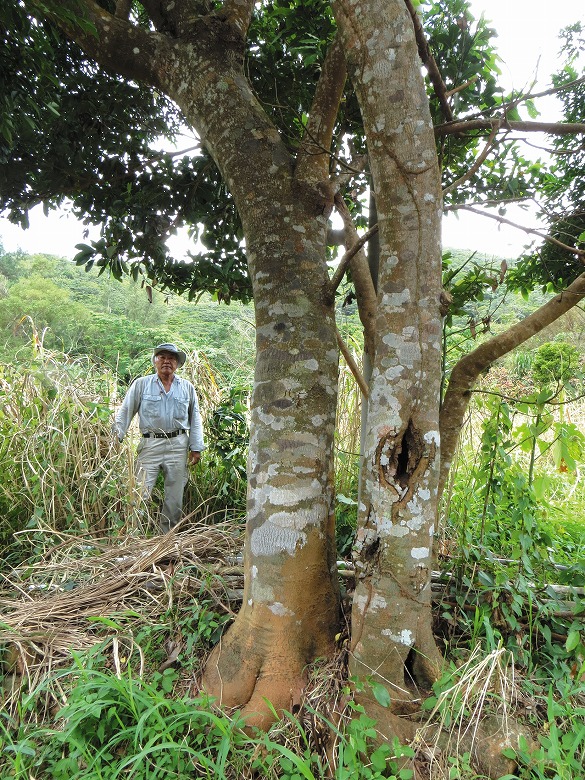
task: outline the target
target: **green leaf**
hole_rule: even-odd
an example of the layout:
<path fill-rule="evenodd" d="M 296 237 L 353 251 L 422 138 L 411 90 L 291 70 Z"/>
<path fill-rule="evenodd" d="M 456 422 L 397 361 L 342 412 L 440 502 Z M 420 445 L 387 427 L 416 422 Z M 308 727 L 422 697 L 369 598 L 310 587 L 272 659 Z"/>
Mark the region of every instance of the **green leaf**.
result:
<path fill-rule="evenodd" d="M 535 497 L 538 501 L 542 501 L 545 497 L 548 490 L 552 483 L 552 480 L 546 475 L 542 475 L 534 478 L 532 487 Z"/>
<path fill-rule="evenodd" d="M 493 587 L 495 583 L 492 575 L 487 572 L 479 571 L 478 574 L 478 579 L 481 584 L 489 587 Z"/>
<path fill-rule="evenodd" d="M 384 707 L 389 707 L 391 703 L 391 699 L 390 694 L 388 690 L 385 686 L 380 683 L 376 682 L 370 682 L 373 694 L 375 698 L 380 705 Z"/>
<path fill-rule="evenodd" d="M 581 636 L 579 631 L 574 629 L 569 632 L 565 645 L 567 652 L 570 652 L 577 648 L 581 642 Z"/>
<path fill-rule="evenodd" d="M 391 753 L 391 751 L 388 745 L 382 745 L 378 748 L 371 754 L 370 759 L 373 766 L 376 770 L 381 772 L 386 769 L 386 762 Z"/>
<path fill-rule="evenodd" d="M 535 119 L 541 114 L 536 107 L 534 101 L 531 99 L 527 99 L 525 103 L 528 113 L 531 119 Z"/>

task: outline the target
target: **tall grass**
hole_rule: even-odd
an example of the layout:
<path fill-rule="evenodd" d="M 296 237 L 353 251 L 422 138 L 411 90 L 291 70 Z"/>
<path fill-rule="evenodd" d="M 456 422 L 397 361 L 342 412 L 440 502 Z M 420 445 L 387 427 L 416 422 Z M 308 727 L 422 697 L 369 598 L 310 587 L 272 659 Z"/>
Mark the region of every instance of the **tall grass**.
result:
<path fill-rule="evenodd" d="M 29 354 L 21 352 L 18 360 L 0 366 L 0 555 L 7 562 L 16 563 L 32 555 L 40 555 L 69 536 L 97 537 L 115 532 L 142 535 L 156 531 L 155 514 L 159 494 L 156 490 L 153 502 L 143 502 L 134 475 L 135 446 L 139 435 L 135 421 L 122 445 L 112 435 L 113 414 L 124 393 L 113 373 L 86 357 L 74 357 L 48 350 L 36 343 Z M 207 463 L 203 462 L 191 476 L 198 489 L 187 491 L 186 511 L 199 519 L 218 510 L 218 465 L 210 458 Z M 191 354 L 184 373 L 197 387 L 204 422 L 209 419 L 220 400 L 222 391 L 210 366 Z M 240 496 L 231 501 L 230 493 L 246 494 L 237 473 L 222 474 L 224 490 L 220 505 L 230 510 L 243 504 Z"/>
<path fill-rule="evenodd" d="M 110 408 L 107 400 L 115 389 L 113 377 L 93 366 L 88 359 L 72 359 L 42 350 L 35 355 L 0 367 L 0 509 L 1 513 L 0 538 L 5 556 L 29 549 L 43 549 L 49 536 L 53 545 L 62 534 L 100 534 L 134 514 L 137 502 L 132 500 L 133 492 L 128 482 L 127 452 L 114 450 L 111 428 Z"/>

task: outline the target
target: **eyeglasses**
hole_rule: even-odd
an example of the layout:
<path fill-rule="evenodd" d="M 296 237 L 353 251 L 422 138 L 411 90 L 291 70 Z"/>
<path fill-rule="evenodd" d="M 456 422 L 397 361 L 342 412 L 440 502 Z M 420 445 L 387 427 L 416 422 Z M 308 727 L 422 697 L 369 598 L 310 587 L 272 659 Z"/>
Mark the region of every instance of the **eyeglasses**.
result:
<path fill-rule="evenodd" d="M 178 358 L 174 354 L 161 352 L 162 353 L 158 353 L 155 357 L 156 360 L 161 359 L 168 359 L 178 363 Z"/>

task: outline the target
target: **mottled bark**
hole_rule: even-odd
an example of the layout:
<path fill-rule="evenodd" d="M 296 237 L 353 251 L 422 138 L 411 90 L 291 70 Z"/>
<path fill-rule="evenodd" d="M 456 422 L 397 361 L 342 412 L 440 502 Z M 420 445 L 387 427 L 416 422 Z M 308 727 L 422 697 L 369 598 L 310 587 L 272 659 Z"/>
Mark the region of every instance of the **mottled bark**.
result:
<path fill-rule="evenodd" d="M 306 125 L 303 139 L 298 152 L 295 175 L 298 181 L 313 181 L 319 183 L 327 193 L 332 208 L 333 202 L 333 192 L 329 176 L 330 168 L 330 150 L 331 140 L 346 79 L 346 69 L 345 58 L 340 41 L 336 38 L 328 50 Z"/>
<path fill-rule="evenodd" d="M 204 678 L 205 687 L 229 706 L 245 704 L 244 712 L 251 724 L 265 726 L 272 719 L 264 699 L 272 701 L 277 708 L 289 708 L 298 700 L 309 662 L 331 654 L 339 618 L 333 511 L 332 462 L 337 380 L 337 354 L 332 307 L 327 303 L 325 270 L 315 259 L 324 257 L 325 219 L 313 217 L 302 223 L 291 204 L 271 225 L 276 243 L 268 252 L 273 268 L 267 272 L 266 247 L 249 246 L 248 252 L 255 289 L 257 337 L 257 357 L 253 398 L 249 463 L 248 512 L 243 606 L 235 622 L 210 659 Z M 285 230 L 288 221 L 297 234 L 292 238 Z"/>
<path fill-rule="evenodd" d="M 441 193 L 432 126 L 421 74 L 412 24 L 402 0 L 364 0 L 357 15 L 352 0 L 340 0 L 333 5 L 343 37 L 349 69 L 359 99 L 367 137 L 379 225 L 380 256 L 375 353 L 367 417 L 356 554 L 358 577 L 352 616 L 352 658 L 350 672 L 363 680 L 372 678 L 390 689 L 393 714 L 407 713 L 415 696 L 412 683 L 427 684 L 436 674 L 440 658 L 432 638 L 430 604 L 430 568 L 433 530 L 436 516 L 439 457 L 439 398 L 441 342 L 441 264 L 440 241 Z M 362 697 L 373 707 L 367 684 Z"/>
<path fill-rule="evenodd" d="M 203 79 L 206 86 L 189 101 L 182 92 L 189 73 L 177 74 L 170 93 L 193 122 L 215 158 L 235 198 L 244 229 L 248 265 L 254 293 L 257 342 L 248 473 L 248 505 L 243 606 L 234 623 L 210 659 L 203 679 L 204 687 L 226 705 L 241 707 L 250 724 L 265 726 L 273 718 L 266 699 L 278 710 L 289 707 L 301 695 L 307 664 L 332 652 L 339 616 L 334 541 L 332 472 L 338 359 L 332 301 L 328 293 L 326 259 L 327 199 L 320 187 L 295 179 L 292 159 L 237 68 L 226 69 L 224 52 L 218 52 L 218 58 L 188 64 L 192 82 Z"/>

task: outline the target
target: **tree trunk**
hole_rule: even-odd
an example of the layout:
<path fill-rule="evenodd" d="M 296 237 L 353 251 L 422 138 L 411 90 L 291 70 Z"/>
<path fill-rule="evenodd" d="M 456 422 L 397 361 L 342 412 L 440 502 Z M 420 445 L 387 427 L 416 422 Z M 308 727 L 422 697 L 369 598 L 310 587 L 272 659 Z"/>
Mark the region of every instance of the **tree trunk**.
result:
<path fill-rule="evenodd" d="M 252 235 L 248 251 L 256 301 L 257 357 L 252 405 L 251 436 L 248 470 L 248 512 L 245 557 L 245 580 L 243 606 L 235 622 L 209 659 L 204 678 L 204 687 L 228 706 L 242 706 L 250 724 L 265 726 L 273 719 L 263 699 L 269 699 L 277 709 L 291 709 L 304 685 L 306 666 L 319 657 L 330 656 L 339 624 L 339 602 L 334 529 L 332 472 L 338 360 L 332 307 L 326 294 L 327 279 L 324 264 L 325 220 L 305 215 L 305 228 L 298 217 L 298 207 L 290 206 L 279 216 L 271 226 L 277 239 L 270 253 L 255 247 Z"/>
<path fill-rule="evenodd" d="M 441 342 L 441 263 L 440 240 L 441 192 L 432 126 L 411 22 L 402 0 L 363 0 L 357 14 L 352 0 L 340 0 L 333 4 L 344 42 L 348 65 L 359 99 L 366 133 L 378 214 L 380 249 L 375 355 L 370 390 L 356 550 L 356 568 L 359 573 L 352 613 L 352 656 L 350 673 L 363 681 L 388 687 L 394 715 L 408 712 L 417 696 L 414 686 L 434 680 L 441 660 L 431 633 L 430 586 L 432 540 L 437 508 L 439 461 L 439 405 Z M 367 683 L 361 696 L 371 712 L 377 707 Z M 389 730 L 405 735 L 394 720 Z"/>
<path fill-rule="evenodd" d="M 339 589 L 336 570 L 333 500 L 333 441 L 336 411 L 338 359 L 333 303 L 326 262 L 327 217 L 333 198 L 322 185 L 321 169 L 327 173 L 327 154 L 312 155 L 295 176 L 294 160 L 243 76 L 243 34 L 253 3 L 231 6 L 235 19 L 212 14 L 199 16 L 187 13 L 190 4 L 178 2 L 160 8 L 174 37 L 152 32 L 113 16 L 89 0 L 83 0 L 84 12 L 98 34 L 62 19 L 59 3 L 51 2 L 54 20 L 102 65 L 155 86 L 174 99 L 215 160 L 235 200 L 244 230 L 249 271 L 254 293 L 257 334 L 257 357 L 253 390 L 246 545 L 245 597 L 240 614 L 209 660 L 202 683 L 224 705 L 241 707 L 250 724 L 265 726 L 274 719 L 266 700 L 279 710 L 293 706 L 304 684 L 306 667 L 318 657 L 331 654 L 339 624 Z M 326 150 L 345 76 L 344 68 L 335 79 L 339 56 L 339 49 L 331 57 L 328 102 L 321 112 L 323 127 L 313 131 Z"/>
<path fill-rule="evenodd" d="M 205 70 L 206 88 L 186 99 L 186 73 L 182 74 L 171 93 L 198 129 L 204 126 L 204 137 L 234 195 L 244 229 L 248 266 L 254 292 L 257 348 L 252 405 L 251 436 L 248 468 L 248 510 L 245 555 L 245 582 L 243 606 L 235 622 L 209 659 L 202 685 L 224 705 L 241 707 L 249 725 L 266 726 L 274 719 L 266 700 L 279 710 L 292 708 L 305 684 L 307 664 L 332 653 L 339 624 L 339 587 L 337 579 L 333 505 L 333 442 L 336 412 L 338 361 L 333 303 L 326 263 L 327 206 L 315 185 L 295 179 L 291 157 L 237 69 L 226 69 L 224 52 Z"/>

